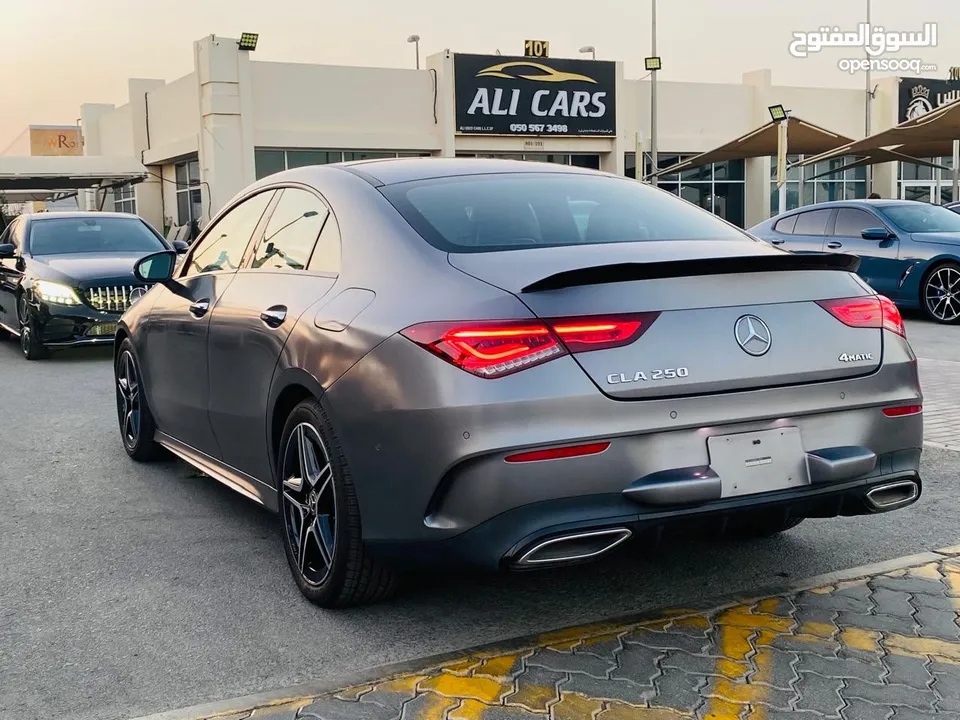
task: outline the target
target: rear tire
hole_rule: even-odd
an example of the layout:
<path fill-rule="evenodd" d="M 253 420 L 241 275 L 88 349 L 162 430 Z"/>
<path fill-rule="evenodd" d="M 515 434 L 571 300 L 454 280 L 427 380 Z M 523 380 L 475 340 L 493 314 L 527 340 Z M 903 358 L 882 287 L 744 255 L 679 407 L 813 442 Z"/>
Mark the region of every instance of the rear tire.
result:
<path fill-rule="evenodd" d="M 376 602 L 388 597 L 396 590 L 396 576 L 392 570 L 369 556 L 362 541 L 360 507 L 344 454 L 323 408 L 317 400 L 310 398 L 296 406 L 285 423 L 277 454 L 277 470 L 280 516 L 285 552 L 294 579 L 303 595 L 314 604 L 326 608 L 340 608 Z"/>
<path fill-rule="evenodd" d="M 162 454 L 162 448 L 154 440 L 156 426 L 148 405 L 141 381 L 141 375 L 131 341 L 126 338 L 121 344 L 115 364 L 115 387 L 118 417 L 122 442 L 125 450 L 130 457 L 139 462 L 148 462 L 158 459 Z"/>
<path fill-rule="evenodd" d="M 732 518 L 726 530 L 727 537 L 736 540 L 752 540 L 772 537 L 798 526 L 805 519 L 782 514 L 753 514 Z"/>

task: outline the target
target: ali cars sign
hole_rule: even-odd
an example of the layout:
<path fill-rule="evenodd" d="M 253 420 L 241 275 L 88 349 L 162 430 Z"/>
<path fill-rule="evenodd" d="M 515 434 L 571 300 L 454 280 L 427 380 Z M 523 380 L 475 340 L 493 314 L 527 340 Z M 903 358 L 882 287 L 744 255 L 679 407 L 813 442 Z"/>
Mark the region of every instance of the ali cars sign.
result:
<path fill-rule="evenodd" d="M 463 134 L 506 135 L 608 136 L 616 135 L 615 90 L 616 73 L 615 63 L 589 60 L 534 58 L 456 54 L 454 60 L 456 119 L 457 132 Z"/>

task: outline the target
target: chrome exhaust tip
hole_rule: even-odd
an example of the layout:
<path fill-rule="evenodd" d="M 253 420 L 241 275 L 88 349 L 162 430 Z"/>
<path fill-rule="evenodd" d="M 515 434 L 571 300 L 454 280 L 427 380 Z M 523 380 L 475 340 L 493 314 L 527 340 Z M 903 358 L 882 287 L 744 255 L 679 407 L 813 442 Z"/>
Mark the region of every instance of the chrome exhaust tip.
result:
<path fill-rule="evenodd" d="M 890 511 L 913 503 L 919 496 L 919 486 L 914 480 L 904 480 L 874 487 L 866 493 L 866 499 L 869 506 L 875 511 Z"/>
<path fill-rule="evenodd" d="M 632 532 L 626 528 L 607 529 L 557 536 L 536 543 L 512 564 L 516 567 L 529 567 L 559 564 L 591 559 L 601 556 L 632 537 Z"/>

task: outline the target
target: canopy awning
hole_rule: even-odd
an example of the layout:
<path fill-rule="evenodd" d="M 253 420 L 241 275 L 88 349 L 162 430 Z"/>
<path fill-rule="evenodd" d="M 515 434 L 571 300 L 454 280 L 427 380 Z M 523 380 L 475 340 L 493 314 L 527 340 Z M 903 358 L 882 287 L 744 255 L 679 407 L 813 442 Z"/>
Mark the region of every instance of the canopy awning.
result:
<path fill-rule="evenodd" d="M 654 173 L 659 176 L 709 164 L 731 160 L 742 160 L 759 157 L 776 156 L 778 148 L 778 129 L 779 121 L 771 121 L 756 129 L 719 147 Z M 818 154 L 853 142 L 850 138 L 825 129 L 796 117 L 790 116 L 788 120 L 788 149 L 791 154 Z"/>
<path fill-rule="evenodd" d="M 65 191 L 98 188 L 106 188 L 144 181 L 149 174 L 143 164 L 131 157 L 87 156 L 54 156 L 20 157 L 0 157 L 0 194 L 9 202 L 31 199 L 44 199 Z"/>
<path fill-rule="evenodd" d="M 960 101 L 953 101 L 921 116 L 861 140 L 849 143 L 843 146 L 825 151 L 818 155 L 806 158 L 796 165 L 808 165 L 844 155 L 858 155 L 875 158 L 870 164 L 890 161 L 881 154 L 877 154 L 878 149 L 893 152 L 913 158 L 950 156 L 952 152 L 953 141 L 960 138 Z M 909 162 L 918 162 L 912 158 Z"/>
<path fill-rule="evenodd" d="M 862 167 L 884 162 L 892 162 L 901 161 L 942 170 L 949 170 L 950 168 L 905 154 L 899 152 L 882 149 L 878 149 L 857 160 L 836 168 L 830 169 L 812 176 L 804 176 L 807 181 L 835 174 L 851 169 Z M 805 162 L 797 162 L 790 167 L 796 167 L 809 164 Z M 841 156 L 834 156 L 834 161 Z"/>

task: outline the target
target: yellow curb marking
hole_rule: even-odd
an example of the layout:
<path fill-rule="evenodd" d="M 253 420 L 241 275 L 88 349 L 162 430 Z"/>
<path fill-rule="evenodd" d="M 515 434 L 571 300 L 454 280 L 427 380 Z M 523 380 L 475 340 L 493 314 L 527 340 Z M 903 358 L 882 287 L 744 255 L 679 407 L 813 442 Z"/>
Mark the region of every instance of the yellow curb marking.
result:
<path fill-rule="evenodd" d="M 938 567 L 938 563 L 931 563 L 929 564 L 915 567 L 908 570 L 908 575 L 914 578 L 932 580 L 940 582 L 944 579 Z"/>
<path fill-rule="evenodd" d="M 504 687 L 493 679 L 482 677 L 465 677 L 444 673 L 440 674 L 423 680 L 420 684 L 420 689 L 431 691 L 445 696 L 459 699 L 470 698 L 489 703 L 499 703 Z"/>
<path fill-rule="evenodd" d="M 586 698 L 580 695 L 563 693 L 559 702 L 550 709 L 552 720 L 584 720 L 601 716 L 606 718 L 608 713 L 601 713 L 603 702 L 597 699 Z M 635 712 L 638 708 L 632 708 Z M 632 715 L 628 717 L 639 717 Z"/>
<path fill-rule="evenodd" d="M 882 652 L 879 642 L 882 637 L 880 631 L 867 630 L 856 628 L 844 628 L 840 634 L 840 642 L 842 646 L 861 651 L 878 653 Z"/>

